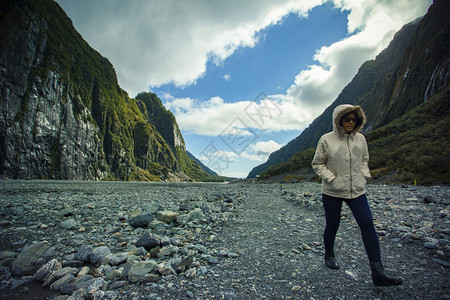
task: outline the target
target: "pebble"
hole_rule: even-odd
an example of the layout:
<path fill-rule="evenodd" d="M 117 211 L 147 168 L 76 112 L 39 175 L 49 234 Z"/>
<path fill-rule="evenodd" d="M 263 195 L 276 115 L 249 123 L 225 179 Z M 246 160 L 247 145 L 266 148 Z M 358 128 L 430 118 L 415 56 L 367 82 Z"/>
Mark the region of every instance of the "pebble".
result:
<path fill-rule="evenodd" d="M 221 230 L 231 225 L 238 226 L 246 221 L 239 218 L 239 206 L 249 195 L 244 190 L 222 189 L 212 184 L 187 188 L 173 184 L 117 183 L 76 183 L 8 181 L 0 181 L 0 195 L 1 235 L 4 245 L 0 252 L 0 279 L 8 289 L 20 287 L 27 284 L 27 280 L 34 280 L 73 299 L 113 299 L 119 297 L 119 290 L 127 290 L 132 298 L 138 299 L 139 291 L 147 290 L 149 299 L 163 299 L 165 294 L 183 290 L 179 297 L 206 299 L 212 293 L 217 293 L 211 298 L 238 299 L 244 279 L 234 278 L 233 290 L 220 289 L 220 284 L 208 287 L 199 279 L 208 278 L 214 281 L 220 280 L 219 268 L 246 255 L 239 250 L 213 247 L 222 237 Z M 372 186 L 368 187 L 369 204 L 373 207 L 374 221 L 380 236 L 395 242 L 400 249 L 404 244 L 415 243 L 420 261 L 418 265 L 426 265 L 430 261 L 441 268 L 449 268 L 450 234 L 450 202 L 446 187 Z M 265 241 L 263 248 L 255 249 L 295 263 L 300 256 L 314 262 L 323 253 L 323 246 L 319 240 L 300 241 L 297 247 L 282 248 L 282 241 L 290 235 L 269 237 L 271 233 L 283 232 L 285 226 L 293 232 L 309 231 L 312 226 L 318 226 L 316 216 L 322 214 L 320 186 L 316 184 L 298 185 L 283 186 L 281 198 L 315 214 L 291 217 L 279 207 L 267 208 L 277 211 L 277 223 L 265 231 L 261 228 L 261 240 Z M 311 292 L 315 289 L 309 283 L 295 280 L 306 271 L 301 268 L 318 269 L 315 264 L 305 267 L 300 265 L 293 281 L 271 276 L 268 281 L 278 284 L 283 283 L 286 289 L 294 293 Z M 343 273 L 352 281 L 362 281 L 363 276 L 354 266 Z M 256 298 L 269 299 L 257 286 L 246 291 Z M 343 208 L 343 222 L 354 222 L 352 215 Z M 361 241 L 357 241 L 351 247 L 363 253 Z M 248 268 L 244 263 L 234 272 L 239 272 Z M 263 261 L 260 266 L 270 265 L 271 261 Z"/>
<path fill-rule="evenodd" d="M 355 271 L 351 270 L 345 270 L 345 273 L 347 276 L 355 281 L 358 281 L 359 280 L 359 276 L 358 275 Z"/>
<path fill-rule="evenodd" d="M 6 265 L 12 264 L 13 276 L 33 275 L 33 279 L 74 299 L 82 299 L 87 295 L 104 295 L 107 285 L 93 281 L 96 277 L 110 283 L 115 287 L 141 282 L 158 282 L 161 277 L 180 276 L 187 278 L 202 277 L 209 273 L 209 267 L 219 263 L 220 254 L 204 245 L 213 240 L 216 235 L 211 226 L 226 221 L 242 199 L 242 194 L 232 192 L 228 194 L 199 193 L 183 200 L 184 205 L 180 206 L 177 200 L 165 200 L 169 194 L 164 187 L 146 194 L 153 199 L 140 201 L 130 202 L 127 197 L 120 198 L 120 194 L 128 195 L 133 193 L 135 189 L 116 192 L 112 190 L 97 192 L 94 182 L 92 191 L 85 190 L 83 184 L 76 192 L 68 188 L 59 194 L 41 193 L 47 186 L 39 186 L 34 193 L 29 191 L 28 182 L 13 181 L 19 186 L 0 190 L 20 195 L 20 201 L 14 197 L 0 198 L 5 206 L 1 213 L 8 220 L 2 220 L 2 235 L 10 240 L 10 247 L 25 246 L 19 252 L 7 250 L 1 252 L 0 260 Z M 238 257 L 236 253 L 226 252 L 221 256 L 229 258 Z M 207 239 L 199 240 L 203 232 L 208 235 Z M 59 189 L 64 190 L 64 185 L 53 183 Z M 21 281 L 17 279 L 13 283 L 15 289 Z M 47 237 L 48 241 L 38 241 L 40 237 Z M 30 228 L 36 228 L 39 232 L 29 232 Z M 174 283 L 169 281 L 166 286 L 173 287 Z M 63 198 L 63 206 L 58 203 Z M 17 238 L 23 235 L 23 241 Z M 30 227 L 30 222 L 37 224 Z M 59 228 L 53 224 L 60 224 Z"/>

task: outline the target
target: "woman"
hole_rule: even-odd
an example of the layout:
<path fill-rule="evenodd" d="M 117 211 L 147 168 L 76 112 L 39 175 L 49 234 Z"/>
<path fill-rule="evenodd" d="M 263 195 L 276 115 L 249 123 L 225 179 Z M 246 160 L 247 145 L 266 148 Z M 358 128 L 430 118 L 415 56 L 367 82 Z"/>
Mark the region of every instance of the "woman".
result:
<path fill-rule="evenodd" d="M 359 132 L 366 121 L 365 115 L 360 106 L 346 105 L 338 105 L 333 112 L 333 131 L 323 135 L 318 143 L 312 165 L 313 169 L 322 180 L 323 204 L 326 221 L 326 225 L 323 237 L 325 249 L 325 264 L 331 269 L 340 269 L 334 254 L 334 244 L 337 231 L 339 227 L 341 209 L 343 201 L 349 206 L 360 228 L 363 241 L 369 260 L 374 284 L 385 286 L 402 284 L 402 279 L 389 277 L 384 271 L 381 261 L 379 242 L 374 226 L 372 216 L 365 193 L 366 181 L 370 176 L 368 165 L 369 157 L 367 144 L 364 136 Z"/>

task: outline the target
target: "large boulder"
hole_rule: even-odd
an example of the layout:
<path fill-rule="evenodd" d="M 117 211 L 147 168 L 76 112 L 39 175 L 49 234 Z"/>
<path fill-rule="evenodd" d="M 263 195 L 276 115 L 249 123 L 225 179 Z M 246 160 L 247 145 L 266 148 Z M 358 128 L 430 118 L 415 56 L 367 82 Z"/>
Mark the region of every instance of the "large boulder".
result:
<path fill-rule="evenodd" d="M 25 275 L 33 275 L 37 270 L 51 259 L 52 259 L 55 254 L 55 248 L 50 246 L 47 241 L 43 241 L 25 247 L 11 266 L 11 271 L 13 275 L 19 277 Z"/>

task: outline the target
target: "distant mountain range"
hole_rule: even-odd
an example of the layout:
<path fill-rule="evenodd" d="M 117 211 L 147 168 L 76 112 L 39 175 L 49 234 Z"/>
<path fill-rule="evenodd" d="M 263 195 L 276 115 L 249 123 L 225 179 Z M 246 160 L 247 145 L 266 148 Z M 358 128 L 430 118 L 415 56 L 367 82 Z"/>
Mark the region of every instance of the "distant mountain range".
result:
<path fill-rule="evenodd" d="M 404 26 L 395 36 L 390 45 L 373 60 L 365 62 L 351 82 L 345 87 L 336 100 L 297 137 L 279 150 L 271 154 L 266 162 L 256 167 L 249 173 L 248 178 L 260 177 L 265 178 L 283 174 L 310 174 L 310 164 L 316 144 L 321 135 L 332 130 L 331 115 L 337 105 L 348 103 L 362 106 L 368 118 L 368 123 L 363 131 L 368 141 L 371 158 L 370 166 L 375 177 L 397 182 L 418 182 L 427 183 L 442 182 L 449 183 L 450 156 L 449 149 L 450 116 L 449 112 L 450 91 L 449 87 L 450 73 L 450 1 L 442 0 L 435 0 L 424 17 Z"/>
<path fill-rule="evenodd" d="M 91 47 L 74 28 L 72 22 L 58 4 L 52 0 L 2 0 L 0 7 L 0 177 L 15 179 L 62 179 L 97 180 L 104 179 L 157 181 L 194 180 L 199 181 L 218 180 L 216 174 L 207 168 L 203 169 L 198 160 L 187 152 L 183 138 L 173 114 L 165 109 L 157 95 L 150 93 L 140 93 L 134 100 L 119 86 L 114 69 L 110 62 Z"/>

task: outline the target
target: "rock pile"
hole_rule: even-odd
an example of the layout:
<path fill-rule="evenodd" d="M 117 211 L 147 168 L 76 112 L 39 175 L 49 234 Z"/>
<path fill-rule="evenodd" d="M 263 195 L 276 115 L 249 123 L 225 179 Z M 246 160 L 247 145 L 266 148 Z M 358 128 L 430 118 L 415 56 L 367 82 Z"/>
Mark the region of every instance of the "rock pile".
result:
<path fill-rule="evenodd" d="M 179 187 L 175 193 L 181 192 L 181 196 L 171 192 L 169 187 L 153 186 L 152 197 L 173 196 L 173 199 L 160 201 L 135 201 L 121 199 L 121 205 L 106 202 L 130 191 L 111 193 L 110 197 L 102 197 L 97 194 L 86 197 L 86 189 L 75 193 L 89 201 L 75 201 L 73 196 L 63 193 L 27 193 L 19 188 L 4 189 L 2 195 L 2 237 L 4 241 L 0 255 L 0 274 L 2 281 L 1 290 L 13 290 L 25 285 L 32 280 L 41 282 L 42 286 L 65 295 L 71 295 L 66 299 L 118 299 L 122 288 L 129 284 L 147 284 L 152 283 L 156 286 L 162 282 L 169 282 L 171 277 L 193 278 L 205 275 L 211 265 L 217 264 L 220 257 L 234 255 L 222 249 L 209 249 L 208 245 L 212 242 L 223 224 L 235 216 L 237 206 L 246 194 L 232 192 L 216 193 L 214 189 L 201 189 L 198 194 L 189 197 Z M 23 239 L 18 239 L 21 235 L 15 233 L 23 233 Z M 36 218 L 33 214 L 39 214 L 41 218 Z"/>
<path fill-rule="evenodd" d="M 246 182 L 239 184 L 159 184 L 115 182 L 0 181 L 0 293 L 5 300 L 37 295 L 36 299 L 183 299 L 188 298 L 211 299 L 258 299 L 345 298 L 349 295 L 365 295 L 369 298 L 390 299 L 448 298 L 450 286 L 445 276 L 448 272 L 450 244 L 450 191 L 448 187 L 430 187 L 369 185 L 367 193 L 388 271 L 404 277 L 405 284 L 394 289 L 373 289 L 358 227 L 347 206 L 343 205 L 341 226 L 337 237 L 336 250 L 343 272 L 332 272 L 324 266 L 321 236 L 324 224 L 320 184 L 307 182 L 281 185 Z"/>

